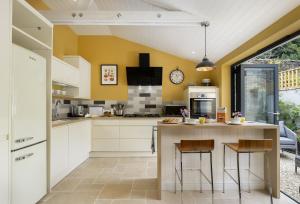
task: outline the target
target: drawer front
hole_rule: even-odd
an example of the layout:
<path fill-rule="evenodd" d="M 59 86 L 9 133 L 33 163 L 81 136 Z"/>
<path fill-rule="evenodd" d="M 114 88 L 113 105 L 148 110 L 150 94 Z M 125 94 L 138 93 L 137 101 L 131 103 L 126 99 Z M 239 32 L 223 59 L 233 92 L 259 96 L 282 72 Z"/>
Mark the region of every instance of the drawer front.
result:
<path fill-rule="evenodd" d="M 125 126 L 141 126 L 139 125 L 144 126 L 156 126 L 158 121 L 160 120 L 158 119 L 124 119 L 119 121 L 119 124 Z"/>
<path fill-rule="evenodd" d="M 120 138 L 125 138 L 140 139 L 144 138 L 147 139 L 151 139 L 152 135 L 152 126 L 120 126 Z"/>
<path fill-rule="evenodd" d="M 104 119 L 101 119 L 97 120 L 93 120 L 93 125 L 97 126 L 102 125 L 110 125 L 114 126 L 112 125 L 118 126 L 119 124 L 119 120 Z"/>
<path fill-rule="evenodd" d="M 151 139 L 120 139 L 120 151 L 137 151 L 150 152 L 151 150 Z"/>
<path fill-rule="evenodd" d="M 93 126 L 92 135 L 93 133 L 93 138 L 103 139 L 107 138 L 105 139 L 119 138 L 119 127 L 117 126 Z"/>
<path fill-rule="evenodd" d="M 92 144 L 92 151 L 119 151 L 119 139 L 93 139 Z"/>

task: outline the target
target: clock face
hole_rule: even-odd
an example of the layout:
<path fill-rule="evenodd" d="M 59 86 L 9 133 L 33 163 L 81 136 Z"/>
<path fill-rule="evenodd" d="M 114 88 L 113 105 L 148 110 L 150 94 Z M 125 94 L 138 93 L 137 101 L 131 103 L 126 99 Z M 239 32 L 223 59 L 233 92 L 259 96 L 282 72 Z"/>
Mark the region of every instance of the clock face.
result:
<path fill-rule="evenodd" d="M 172 71 L 171 71 L 170 75 L 170 79 L 172 83 L 177 84 L 179 84 L 183 82 L 184 78 L 184 74 L 181 70 L 177 69 L 176 69 Z"/>

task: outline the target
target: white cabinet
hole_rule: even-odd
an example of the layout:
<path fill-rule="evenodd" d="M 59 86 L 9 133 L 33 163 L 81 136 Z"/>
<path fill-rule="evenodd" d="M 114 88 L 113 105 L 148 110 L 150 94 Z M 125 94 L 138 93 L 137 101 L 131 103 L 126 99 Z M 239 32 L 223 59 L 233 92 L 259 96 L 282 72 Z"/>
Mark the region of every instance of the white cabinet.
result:
<path fill-rule="evenodd" d="M 12 204 L 28 203 L 29 204 L 37 203 L 47 192 L 46 188 L 47 184 L 47 171 L 46 148 L 46 142 L 45 142 L 29 147 L 22 149 L 12 153 Z"/>
<path fill-rule="evenodd" d="M 69 170 L 68 168 L 69 158 L 68 153 L 69 155 L 68 147 L 69 143 L 68 126 L 61 126 L 53 128 L 52 127 L 51 140 L 51 148 L 50 165 L 51 163 L 50 170 L 50 189 L 54 186 L 68 174 Z"/>
<path fill-rule="evenodd" d="M 90 125 L 90 121 L 84 121 L 82 122 L 75 123 L 69 125 L 69 170 L 71 171 L 74 169 L 83 162 L 89 157 L 91 136 Z"/>
<path fill-rule="evenodd" d="M 65 84 L 71 86 L 75 87 L 79 87 L 79 69 L 59 59 L 55 57 L 52 57 L 52 81 Z"/>
<path fill-rule="evenodd" d="M 87 159 L 91 150 L 91 121 L 87 120 L 88 121 L 82 121 L 67 125 L 60 126 L 52 128 L 51 139 L 50 153 L 51 157 L 50 160 L 50 188 L 54 187 L 54 186 L 66 176 L 79 165 Z"/>
<path fill-rule="evenodd" d="M 1 24 L 0 41 L 1 46 L 0 53 L 0 68 L 1 72 L 0 77 L 0 91 L 1 95 L 0 106 L 0 165 L 1 163 L 0 172 L 0 203 L 9 203 L 9 142 L 7 137 L 9 132 L 9 124 L 8 126 L 9 118 L 9 84 L 10 76 L 9 72 L 10 68 L 10 55 L 11 51 L 10 47 L 11 43 L 10 20 L 11 13 L 10 4 L 11 0 L 1 0 L 0 11 L 0 26 Z"/>
<path fill-rule="evenodd" d="M 151 153 L 152 133 L 153 128 L 157 123 L 157 119 L 149 120 L 151 119 L 139 120 L 130 120 L 123 119 L 119 120 L 94 120 L 92 127 L 92 152 L 120 152 L 122 155 L 122 152 L 138 152 Z"/>
<path fill-rule="evenodd" d="M 79 69 L 79 83 L 78 98 L 90 99 L 91 97 L 91 64 L 86 60 L 80 56 L 64 56 L 64 61 Z"/>
<path fill-rule="evenodd" d="M 111 126 L 109 121 L 105 121 L 104 123 L 98 125 L 94 125 L 92 131 L 93 142 L 92 143 L 92 151 L 118 151 L 119 149 L 119 126 L 112 125 Z M 116 121 L 112 121 L 112 123 L 114 122 Z M 109 125 L 104 125 L 107 124 Z"/>

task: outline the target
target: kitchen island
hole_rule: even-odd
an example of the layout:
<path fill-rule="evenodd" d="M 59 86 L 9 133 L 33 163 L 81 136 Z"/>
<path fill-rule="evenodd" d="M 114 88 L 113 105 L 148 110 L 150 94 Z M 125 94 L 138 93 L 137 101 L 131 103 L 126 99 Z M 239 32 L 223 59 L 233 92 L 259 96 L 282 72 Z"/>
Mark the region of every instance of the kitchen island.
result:
<path fill-rule="evenodd" d="M 279 174 L 280 170 L 279 156 L 280 156 L 279 130 L 277 125 L 258 123 L 254 123 L 246 122 L 241 125 L 230 125 L 223 123 L 211 123 L 192 125 L 180 124 L 165 124 L 158 121 L 157 146 L 157 171 L 159 199 L 161 199 L 161 190 L 174 191 L 174 186 L 175 172 L 174 168 L 175 156 L 175 150 L 174 143 L 178 143 L 183 139 L 190 140 L 211 139 L 215 139 L 215 148 L 213 152 L 213 169 L 215 190 L 222 190 L 223 178 L 223 143 L 233 142 L 237 143 L 239 139 L 260 139 L 264 138 L 273 140 L 273 150 L 269 153 L 270 159 L 270 169 L 268 173 L 266 163 L 263 154 L 251 154 L 251 171 L 263 179 L 267 179 L 270 171 L 271 184 L 273 189 L 273 196 L 279 199 L 280 193 L 280 178 Z M 265 188 L 265 183 L 257 177 L 248 175 L 247 171 L 241 171 L 241 184 L 243 190 L 248 190 L 248 178 L 250 183 L 251 189 L 261 189 Z M 199 190 L 199 171 L 186 171 L 184 174 L 184 190 Z M 187 154 L 183 156 L 183 168 L 195 169 L 199 167 L 199 154 Z M 230 150 L 226 148 L 226 168 L 236 169 L 236 154 Z M 203 172 L 208 176 L 210 175 L 208 154 L 202 154 L 202 162 Z M 237 185 L 229 178 L 225 174 L 225 190 L 237 190 Z M 249 159 L 248 154 L 241 154 L 240 165 L 241 169 L 248 169 Z M 203 178 L 203 190 L 210 190 L 210 185 Z M 232 175 L 236 178 L 236 171 L 232 171 Z M 177 182 L 178 188 L 180 189 L 178 180 Z"/>

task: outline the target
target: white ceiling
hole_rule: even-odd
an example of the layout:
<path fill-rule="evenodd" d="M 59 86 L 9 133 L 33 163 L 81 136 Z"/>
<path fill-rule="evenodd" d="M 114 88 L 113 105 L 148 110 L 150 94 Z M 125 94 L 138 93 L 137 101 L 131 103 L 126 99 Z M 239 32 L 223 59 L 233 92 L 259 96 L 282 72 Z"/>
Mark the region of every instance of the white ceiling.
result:
<path fill-rule="evenodd" d="M 196 0 L 76 0 L 42 0 L 49 6 L 51 10 L 59 10 L 63 11 L 78 10 L 120 11 L 183 11 L 191 14 L 204 16 L 210 21 L 211 25 L 207 30 L 208 38 L 208 57 L 215 62 L 260 32 L 300 4 L 300 0 Z M 112 35 L 161 50 L 175 55 L 195 61 L 199 61 L 203 57 L 204 49 L 204 30 L 199 26 L 150 26 L 142 25 L 138 26 L 128 25 L 72 25 L 71 28 L 79 35 Z"/>

